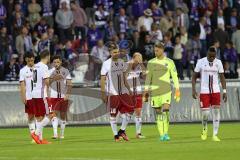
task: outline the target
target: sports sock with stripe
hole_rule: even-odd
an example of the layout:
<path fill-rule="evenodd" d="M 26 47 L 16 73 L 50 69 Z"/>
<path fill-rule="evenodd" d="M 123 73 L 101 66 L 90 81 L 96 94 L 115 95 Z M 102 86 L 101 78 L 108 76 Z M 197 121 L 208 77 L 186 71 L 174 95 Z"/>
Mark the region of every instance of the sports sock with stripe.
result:
<path fill-rule="evenodd" d="M 57 117 L 53 117 L 52 120 L 51 119 L 53 129 L 54 137 L 57 137 L 58 135 L 58 130 L 57 132 L 58 126 L 58 118 Z"/>
<path fill-rule="evenodd" d="M 142 121 L 141 117 L 135 117 L 136 129 L 136 134 L 141 134 Z"/>
<path fill-rule="evenodd" d="M 116 117 L 110 117 L 110 123 L 113 133 L 115 136 L 118 135 L 117 126 Z"/>
<path fill-rule="evenodd" d="M 210 112 L 210 110 L 208 109 L 204 110 L 202 110 L 202 120 L 203 130 L 207 130 L 207 124 Z"/>
<path fill-rule="evenodd" d="M 220 121 L 220 109 L 219 108 L 215 108 L 212 110 L 213 120 L 213 136 L 215 136 L 219 133 L 218 132 Z"/>

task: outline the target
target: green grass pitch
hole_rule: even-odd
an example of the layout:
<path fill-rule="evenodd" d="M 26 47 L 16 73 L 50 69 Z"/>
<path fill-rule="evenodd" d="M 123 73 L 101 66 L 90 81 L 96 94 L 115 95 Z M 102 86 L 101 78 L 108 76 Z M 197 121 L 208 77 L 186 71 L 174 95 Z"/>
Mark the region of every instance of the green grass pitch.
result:
<path fill-rule="evenodd" d="M 170 130 L 171 142 L 159 142 L 157 130 L 155 125 L 143 125 L 143 133 L 148 138 L 139 140 L 135 138 L 135 128 L 133 125 L 128 128 L 127 133 L 130 138 L 129 142 L 114 143 L 110 126 L 86 127 L 66 127 L 65 140 L 52 140 L 53 144 L 47 145 L 41 145 L 31 144 L 30 141 L 27 128 L 11 129 L 0 129 L 0 160 L 26 160 L 30 159 L 37 160 L 113 160 L 238 160 L 240 156 L 240 123 L 223 123 L 220 127 L 219 137 L 223 140 L 220 142 L 211 142 L 212 126 L 209 124 L 209 136 L 208 140 L 204 142 L 200 140 L 201 124 L 174 124 L 170 126 Z M 44 128 L 44 137 L 50 141 L 52 134 L 52 128 Z"/>

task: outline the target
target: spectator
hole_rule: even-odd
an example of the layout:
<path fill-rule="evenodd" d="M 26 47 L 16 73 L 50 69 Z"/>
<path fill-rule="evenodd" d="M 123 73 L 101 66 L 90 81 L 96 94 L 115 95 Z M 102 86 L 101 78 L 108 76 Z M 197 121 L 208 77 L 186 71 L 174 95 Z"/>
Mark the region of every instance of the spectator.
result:
<path fill-rule="evenodd" d="M 214 40 L 218 40 L 220 44 L 221 56 L 222 56 L 225 46 L 226 42 L 230 41 L 229 40 L 229 37 L 227 32 L 223 30 L 225 29 L 224 28 L 223 24 L 219 24 L 218 27 L 218 28 L 213 34 L 213 38 Z"/>
<path fill-rule="evenodd" d="M 27 27 L 22 27 L 21 32 L 21 34 L 16 37 L 16 49 L 18 53 L 20 58 L 21 58 L 25 53 L 33 51 L 32 50 L 32 46 L 33 48 L 31 36 L 28 35 L 28 31 Z"/>
<path fill-rule="evenodd" d="M 100 4 L 99 3 L 98 8 L 95 13 L 95 24 L 99 31 L 100 31 L 101 35 L 101 38 L 102 36 L 105 41 L 106 36 L 105 38 L 106 34 L 106 30 L 105 30 L 107 23 L 109 19 L 109 12 L 105 11 L 103 7 L 103 4 Z"/>
<path fill-rule="evenodd" d="M 153 22 L 153 18 L 150 16 L 152 16 L 152 12 L 151 9 L 146 9 L 144 12 L 144 16 L 141 16 L 138 20 L 138 29 L 140 32 L 140 28 L 141 26 L 145 26 L 145 27 L 148 32 L 151 31 L 151 26 Z"/>
<path fill-rule="evenodd" d="M 85 25 L 87 25 L 87 17 L 85 12 L 84 9 L 83 9 L 74 2 L 71 2 L 71 8 L 73 13 L 74 21 L 73 23 L 75 35 L 76 38 L 74 39 L 85 39 L 86 35 L 86 32 Z"/>
<path fill-rule="evenodd" d="M 2 27 L 1 29 L 0 40 L 0 61 L 1 61 L 5 64 L 7 63 L 10 57 L 9 56 L 10 39 L 7 33 L 7 29 L 6 27 Z"/>
<path fill-rule="evenodd" d="M 48 32 L 44 33 L 41 35 L 41 39 L 38 44 L 38 51 L 39 53 L 43 51 L 44 50 L 49 50 L 50 52 L 50 43 L 49 38 L 47 33 Z"/>
<path fill-rule="evenodd" d="M 16 14 L 13 20 L 13 29 L 12 27 L 13 31 L 12 29 L 13 36 L 14 38 L 21 33 L 21 28 L 25 25 L 26 21 L 24 17 L 21 16 L 20 12 L 16 12 Z"/>
<path fill-rule="evenodd" d="M 51 27 L 53 27 L 54 23 L 54 17 L 53 19 L 54 11 L 54 3 L 53 5 L 54 1 L 52 0 L 43 0 L 42 3 L 42 17 L 46 20 L 47 24 Z"/>
<path fill-rule="evenodd" d="M 160 30 L 162 31 L 163 35 L 167 32 L 169 31 L 169 29 L 173 27 L 173 23 L 172 12 L 173 11 L 167 10 L 165 16 L 164 16 L 161 18 L 159 26 L 160 26 Z"/>
<path fill-rule="evenodd" d="M 206 57 L 207 47 L 207 43 L 206 39 L 207 37 L 207 33 L 205 27 L 206 23 L 206 19 L 205 17 L 201 17 L 199 23 L 195 26 L 194 31 L 199 33 L 200 35 L 199 39 L 200 37 L 201 46 L 201 57 Z"/>
<path fill-rule="evenodd" d="M 143 57 L 143 61 L 148 61 L 153 58 L 155 57 L 154 52 L 154 43 L 151 42 L 151 37 L 148 33 L 145 37 L 145 41 L 143 46 L 142 47 L 141 52 Z"/>
<path fill-rule="evenodd" d="M 138 31 L 136 29 L 133 33 L 133 34 L 130 40 L 131 40 L 132 43 L 133 41 L 133 46 L 131 48 L 131 52 L 129 53 L 133 53 L 132 54 L 136 52 L 137 52 L 141 51 L 138 49 L 140 48 L 139 41 L 140 36 Z M 130 55 L 131 57 L 133 56 L 131 55 Z"/>
<path fill-rule="evenodd" d="M 151 37 L 151 41 L 154 43 L 158 41 L 162 41 L 163 40 L 163 36 L 161 30 L 159 29 L 157 24 L 153 23 L 151 27 L 151 32 L 150 33 Z"/>
<path fill-rule="evenodd" d="M 188 62 L 187 66 L 188 64 L 187 75 L 190 80 L 191 78 L 191 73 L 194 69 L 196 65 L 197 61 L 197 60 L 201 58 L 200 51 L 201 53 L 201 43 L 199 37 L 199 33 L 195 33 L 194 35 L 193 33 L 193 37 L 189 39 L 186 45 L 186 49 L 188 60 Z"/>
<path fill-rule="evenodd" d="M 167 57 L 171 59 L 173 58 L 174 48 L 171 40 L 172 38 L 171 32 L 167 32 L 164 36 L 163 40 L 164 39 L 165 48 L 164 51 Z"/>
<path fill-rule="evenodd" d="M 91 48 L 96 45 L 97 41 L 103 38 L 102 37 L 102 36 L 99 30 L 100 29 L 97 29 L 95 24 L 92 24 L 90 30 L 89 28 L 87 36 L 88 42 L 88 44 L 90 48 Z"/>
<path fill-rule="evenodd" d="M 234 47 L 233 49 L 233 43 L 230 41 L 226 43 L 226 48 L 224 50 L 223 60 L 226 61 L 224 62 L 229 64 L 229 68 L 230 72 L 232 72 L 234 74 L 236 73 L 236 69 L 237 57 L 237 51 L 236 51 Z"/>
<path fill-rule="evenodd" d="M 185 49 L 183 45 L 181 43 L 180 39 L 180 35 L 177 35 L 175 38 L 175 43 L 174 48 L 173 59 L 178 73 L 178 77 L 182 80 L 184 79 L 183 74 L 183 61 Z"/>
<path fill-rule="evenodd" d="M 38 36 L 41 36 L 41 34 L 46 33 L 49 27 L 48 23 L 47 23 L 45 18 L 43 16 L 40 21 L 41 22 L 39 22 L 35 25 L 34 30 L 35 31 L 38 33 Z"/>
<path fill-rule="evenodd" d="M 231 16 L 230 17 L 226 17 L 226 30 L 231 38 L 232 34 L 232 33 L 236 31 L 237 29 L 237 24 L 238 24 L 240 23 L 240 19 L 237 13 L 237 11 L 234 7 L 231 12 Z"/>
<path fill-rule="evenodd" d="M 89 65 L 89 69 L 92 69 L 92 72 L 90 73 L 94 73 L 92 79 L 93 80 L 99 80 L 100 78 L 99 73 L 100 75 L 100 70 L 103 62 L 107 60 L 109 56 L 109 52 L 107 47 L 104 46 L 103 40 L 99 40 L 97 43 L 97 45 L 93 47 L 93 48 L 90 54 L 91 56 L 90 61 L 92 62 L 90 62 L 92 66 L 91 68 Z"/>
<path fill-rule="evenodd" d="M 163 10 L 158 7 L 156 3 L 157 2 L 152 2 L 151 4 L 151 8 L 153 15 L 153 19 L 156 24 L 159 24 L 160 22 L 160 20 L 163 15 Z"/>
<path fill-rule="evenodd" d="M 212 22 L 212 11 L 208 10 L 206 10 L 204 16 L 206 20 L 205 26 L 204 26 L 206 33 L 207 44 L 207 48 L 209 48 L 212 41 L 212 32 L 214 28 L 213 29 Z"/>
<path fill-rule="evenodd" d="M 237 51 L 238 59 L 240 62 L 240 37 L 239 39 L 240 35 L 240 24 L 237 25 L 237 30 L 233 33 L 232 38 L 233 45 L 234 45 Z"/>
<path fill-rule="evenodd" d="M 55 48 L 59 40 L 57 35 L 55 34 L 55 30 L 52 28 L 48 28 L 47 32 L 48 34 L 49 41 L 50 45 L 50 51 L 51 55 L 54 54 Z"/>
<path fill-rule="evenodd" d="M 106 29 L 106 33 L 107 41 L 110 41 L 113 37 L 114 36 L 116 35 L 116 31 L 115 31 L 113 22 L 111 20 L 110 22 L 109 20 L 108 25 Z"/>
<path fill-rule="evenodd" d="M 41 6 L 35 1 L 37 0 L 31 0 L 31 2 L 28 6 L 29 15 L 28 17 L 30 24 L 30 25 L 33 29 L 35 25 L 39 22 L 41 18 L 40 16 Z"/>
<path fill-rule="evenodd" d="M 223 26 L 223 30 L 225 30 L 225 26 L 224 28 L 225 24 L 225 21 L 223 11 L 224 10 L 220 9 L 218 10 L 217 21 L 217 26 L 222 25 Z M 217 27 L 216 26 L 216 28 L 217 28 Z"/>
<path fill-rule="evenodd" d="M 5 7 L 1 1 L 0 3 L 0 27 L 4 26 L 6 24 L 7 12 L 7 11 Z"/>
<path fill-rule="evenodd" d="M 72 40 L 72 30 L 71 25 L 72 25 L 74 20 L 73 17 L 72 11 L 68 9 L 66 1 L 62 1 L 61 4 L 61 8 L 59 9 L 58 10 L 55 17 L 55 20 L 58 26 L 58 32 L 60 41 Z"/>
<path fill-rule="evenodd" d="M 177 8 L 176 11 L 176 17 L 175 21 L 177 22 L 177 26 L 180 27 L 185 27 L 188 31 L 189 25 L 189 19 L 188 15 L 183 12 L 182 8 Z"/>
<path fill-rule="evenodd" d="M 147 0 L 134 0 L 136 1 L 132 1 L 132 14 L 135 19 L 136 19 L 143 15 L 143 11 L 145 11 L 148 7 L 149 5 Z"/>
<path fill-rule="evenodd" d="M 4 71 L 4 77 L 6 78 L 3 78 L 7 81 L 17 81 L 19 77 L 19 74 L 20 68 L 17 62 L 18 55 L 14 54 L 13 54 L 11 58 L 10 62 L 6 63 Z"/>
<path fill-rule="evenodd" d="M 180 27 L 180 38 L 181 44 L 183 44 L 185 46 L 188 40 L 188 33 L 186 32 L 186 28 L 184 27 Z"/>
<path fill-rule="evenodd" d="M 128 28 L 129 30 L 128 22 L 129 20 L 125 12 L 125 9 L 123 8 L 122 7 L 119 11 L 119 15 L 115 17 L 114 23 L 115 25 L 115 29 L 117 33 L 123 32 L 127 32 Z"/>
<path fill-rule="evenodd" d="M 221 59 L 221 53 L 220 48 L 220 44 L 218 40 L 214 40 L 216 41 L 213 41 L 213 45 L 211 46 L 215 47 L 216 51 L 216 58 Z"/>

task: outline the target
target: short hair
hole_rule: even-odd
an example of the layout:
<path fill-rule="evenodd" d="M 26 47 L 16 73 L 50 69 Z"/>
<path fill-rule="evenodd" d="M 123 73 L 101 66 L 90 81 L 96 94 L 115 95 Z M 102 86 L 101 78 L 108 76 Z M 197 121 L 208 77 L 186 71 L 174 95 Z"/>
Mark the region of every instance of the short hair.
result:
<path fill-rule="evenodd" d="M 165 44 L 163 42 L 159 41 L 155 43 L 154 47 L 160 48 L 164 49 L 165 48 Z"/>
<path fill-rule="evenodd" d="M 216 54 L 216 48 L 212 46 L 208 49 L 208 52 L 215 52 Z"/>
<path fill-rule="evenodd" d="M 34 54 L 32 53 L 27 53 L 24 55 L 24 59 L 27 58 L 35 58 Z"/>
<path fill-rule="evenodd" d="M 54 55 L 52 58 L 52 62 L 57 59 L 61 60 L 62 62 L 62 57 L 59 55 Z"/>
<path fill-rule="evenodd" d="M 47 57 L 48 56 L 50 56 L 50 54 L 49 50 L 46 49 L 40 52 L 40 59 L 43 59 Z"/>
<path fill-rule="evenodd" d="M 108 45 L 108 48 L 109 52 L 110 52 L 116 49 L 119 49 L 118 45 L 116 43 L 112 42 Z"/>

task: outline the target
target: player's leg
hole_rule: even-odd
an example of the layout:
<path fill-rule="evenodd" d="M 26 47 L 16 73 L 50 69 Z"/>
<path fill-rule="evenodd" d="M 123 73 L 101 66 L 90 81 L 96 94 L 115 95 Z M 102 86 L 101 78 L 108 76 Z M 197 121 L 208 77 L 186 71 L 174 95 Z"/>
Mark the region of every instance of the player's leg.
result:
<path fill-rule="evenodd" d="M 141 132 L 142 124 L 142 116 L 141 118 L 142 110 L 142 95 L 139 95 L 135 97 L 135 110 L 134 108 L 135 116 L 136 132 L 136 138 L 141 138 L 139 139 L 144 138 L 146 137 L 144 136 L 143 136 Z"/>
<path fill-rule="evenodd" d="M 107 108 L 110 112 L 110 123 L 112 131 L 114 136 L 114 140 L 117 142 L 120 141 L 117 129 L 117 122 L 116 117 L 118 113 L 118 110 L 119 100 L 117 96 L 110 96 L 108 97 Z"/>
<path fill-rule="evenodd" d="M 56 111 L 54 106 L 55 106 L 58 100 L 57 98 L 48 98 L 47 100 L 49 108 L 49 112 L 51 112 L 48 114 L 52 114 L 50 118 L 51 118 L 51 122 L 53 129 L 53 135 L 52 139 L 57 139 L 58 137 L 58 119 L 55 112 Z"/>
<path fill-rule="evenodd" d="M 210 112 L 210 107 L 211 103 L 210 102 L 210 95 L 208 94 L 201 94 L 200 97 L 200 104 L 202 115 L 202 128 L 203 126 L 202 130 L 201 137 L 202 140 L 206 140 L 207 138 L 207 125 Z"/>
<path fill-rule="evenodd" d="M 25 113 L 27 113 L 28 117 L 28 122 L 29 130 L 31 134 L 35 132 L 36 126 L 36 124 L 34 114 L 35 114 L 34 111 L 34 106 L 32 100 L 27 100 L 27 102 L 25 106 Z"/>
<path fill-rule="evenodd" d="M 64 136 L 66 124 L 66 117 L 67 113 L 64 111 L 60 111 L 60 139 L 64 139 Z"/>
<path fill-rule="evenodd" d="M 166 141 L 170 140 L 170 138 L 168 134 L 169 126 L 169 121 L 170 117 L 169 116 L 169 112 L 170 104 L 165 104 L 167 103 L 163 104 L 162 108 L 162 112 L 163 124 L 164 136 L 165 140 L 168 140 Z"/>
<path fill-rule="evenodd" d="M 212 100 L 211 102 L 213 107 L 212 109 L 213 125 L 213 136 L 212 140 L 215 141 L 220 141 L 220 140 L 217 135 L 218 135 L 218 133 L 220 122 L 220 93 L 215 93 L 213 94 L 212 95 Z"/>

